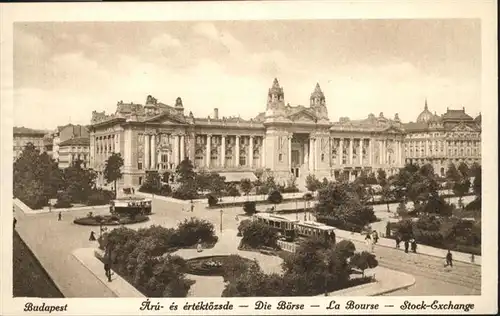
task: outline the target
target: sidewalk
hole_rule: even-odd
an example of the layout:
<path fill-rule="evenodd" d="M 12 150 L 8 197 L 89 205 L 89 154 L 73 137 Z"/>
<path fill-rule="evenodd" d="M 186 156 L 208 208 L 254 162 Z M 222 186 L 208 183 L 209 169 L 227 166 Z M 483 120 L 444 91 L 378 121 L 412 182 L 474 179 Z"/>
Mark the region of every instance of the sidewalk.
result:
<path fill-rule="evenodd" d="M 364 276 L 375 276 L 376 282 L 366 284 L 329 293 L 328 296 L 377 296 L 407 288 L 415 284 L 415 279 L 412 275 L 378 266 L 376 268 L 367 270 Z"/>
<path fill-rule="evenodd" d="M 13 200 L 13 206 L 22 211 L 25 215 L 37 214 L 56 213 L 63 212 L 78 211 L 87 210 L 92 211 L 105 210 L 109 210 L 109 205 L 88 206 L 68 208 L 55 208 L 49 209 L 47 206 L 43 209 L 39 209 L 33 210 L 23 202 L 17 198 Z"/>
<path fill-rule="evenodd" d="M 95 251 L 98 251 L 94 248 L 81 248 L 73 251 L 73 256 L 84 266 L 101 282 L 107 287 L 118 297 L 135 297 L 133 298 L 141 297 L 141 298 L 145 296 L 137 290 L 129 283 L 121 277 L 115 272 L 112 277 L 112 282 L 108 282 L 104 272 L 104 268 L 103 264 L 95 255 Z"/>
<path fill-rule="evenodd" d="M 417 249 L 417 253 L 435 257 L 443 258 L 443 262 L 444 261 L 448 250 L 433 247 L 425 245 L 418 245 Z M 473 264 L 471 261 L 471 256 L 470 254 L 453 251 L 451 251 L 453 255 L 453 260 L 455 261 L 477 265 L 481 266 L 481 256 L 475 256 L 475 261 Z M 359 242 L 365 242 L 365 235 L 358 233 L 352 233 L 344 230 L 336 229 L 335 232 L 336 236 L 343 239 L 348 239 L 355 240 Z M 391 248 L 395 248 L 395 241 L 391 239 L 385 238 L 379 238 L 378 242 L 375 246 L 379 246 Z"/>

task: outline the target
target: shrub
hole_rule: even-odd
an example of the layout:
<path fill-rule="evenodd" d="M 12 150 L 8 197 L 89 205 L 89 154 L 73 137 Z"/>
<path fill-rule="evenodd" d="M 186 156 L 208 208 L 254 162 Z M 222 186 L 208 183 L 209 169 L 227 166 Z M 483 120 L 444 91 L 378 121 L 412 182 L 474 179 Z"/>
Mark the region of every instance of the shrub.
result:
<path fill-rule="evenodd" d="M 252 220 L 246 219 L 242 221 L 241 221 L 238 227 L 238 233 L 242 235 L 246 228 L 248 228 L 252 222 Z"/>
<path fill-rule="evenodd" d="M 243 206 L 243 211 L 244 209 L 245 214 L 250 215 L 250 216 L 256 213 L 256 203 L 253 201 L 246 201 Z"/>
<path fill-rule="evenodd" d="M 210 194 L 208 196 L 207 194 L 208 203 L 209 207 L 214 207 L 218 204 L 218 200 L 214 195 Z"/>
<path fill-rule="evenodd" d="M 87 205 L 91 206 L 100 205 L 104 205 L 109 204 L 112 199 L 114 198 L 114 192 L 107 190 L 97 189 L 99 190 L 94 190 L 90 193 L 87 201 Z"/>
<path fill-rule="evenodd" d="M 256 189 L 256 194 L 259 195 L 267 195 L 269 193 L 269 189 L 265 186 L 261 185 L 263 186 L 257 186 Z"/>
<path fill-rule="evenodd" d="M 149 217 L 144 215 L 138 215 L 134 218 L 119 218 L 115 216 L 102 216 L 90 217 L 78 218 L 73 221 L 76 224 L 86 226 L 98 226 L 102 225 L 111 226 L 139 223 L 149 220 Z"/>
<path fill-rule="evenodd" d="M 268 197 L 268 201 L 271 203 L 275 204 L 279 204 L 283 201 L 283 197 L 281 193 L 277 190 L 273 190 L 269 195 Z"/>
<path fill-rule="evenodd" d="M 167 184 L 163 184 L 160 190 L 159 194 L 163 196 L 170 196 L 172 193 L 172 188 Z"/>
<path fill-rule="evenodd" d="M 243 237 L 241 243 L 243 247 L 247 246 L 253 248 L 258 248 L 263 246 L 275 248 L 277 247 L 277 239 L 278 239 L 276 231 L 267 225 L 263 223 L 256 221 L 252 221 L 248 226 L 244 228 L 243 233 L 242 231 Z"/>
<path fill-rule="evenodd" d="M 375 255 L 366 251 L 364 251 L 360 253 L 356 253 L 351 257 L 350 264 L 351 266 L 357 268 L 361 270 L 364 277 L 364 271 L 367 269 L 376 268 L 374 267 L 378 266 L 378 262 L 375 257 Z"/>
<path fill-rule="evenodd" d="M 56 208 L 68 208 L 72 207 L 70 195 L 65 191 L 57 195 L 57 201 L 55 205 L 53 206 Z"/>
<path fill-rule="evenodd" d="M 194 218 L 186 219 L 178 225 L 176 233 L 176 241 L 179 246 L 192 246 L 198 243 L 198 239 L 205 243 L 213 243 L 218 239 L 215 235 L 215 230 L 214 225 L 210 222 L 205 220 Z"/>
<path fill-rule="evenodd" d="M 241 194 L 236 186 L 233 185 L 228 188 L 228 192 L 227 192 L 229 196 L 234 197 L 241 196 Z"/>

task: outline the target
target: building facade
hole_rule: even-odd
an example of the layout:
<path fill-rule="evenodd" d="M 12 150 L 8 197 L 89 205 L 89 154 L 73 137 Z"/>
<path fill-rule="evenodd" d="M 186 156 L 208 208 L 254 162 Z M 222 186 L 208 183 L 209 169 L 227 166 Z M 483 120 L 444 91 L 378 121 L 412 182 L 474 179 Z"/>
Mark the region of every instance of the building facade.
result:
<path fill-rule="evenodd" d="M 58 126 L 56 130 L 51 134 L 52 146 L 52 156 L 58 163 L 60 152 L 60 143 L 68 140 L 74 138 L 81 138 L 83 137 L 90 138 L 89 132 L 87 126 L 69 124 L 64 126 Z"/>
<path fill-rule="evenodd" d="M 40 152 L 44 152 L 46 149 L 45 144 L 46 144 L 45 140 L 44 142 L 47 131 L 36 130 L 23 127 L 14 127 L 13 132 L 13 158 L 14 160 L 18 157 L 24 149 L 28 143 L 32 143 Z"/>
<path fill-rule="evenodd" d="M 220 117 L 217 109 L 208 118 L 195 118 L 191 111 L 187 116 L 181 98 L 177 98 L 174 106 L 163 104 L 151 96 L 147 96 L 146 105 L 118 102 L 116 112 L 110 115 L 94 111 L 90 128 L 90 166 L 101 175 L 107 158 L 113 153 L 120 153 L 124 160 L 122 186 L 138 186 L 144 182 L 146 171 L 155 170 L 160 172 L 171 171 L 186 157 L 192 160 L 196 168 L 221 173 L 239 173 L 243 177 L 259 169 L 271 170 L 276 179 L 283 182 L 295 177 L 299 186 L 304 184 L 307 175 L 313 174 L 320 178 L 336 179 L 341 176 L 352 180 L 363 171 L 369 172 L 381 168 L 391 174 L 404 165 L 404 129 L 397 115 L 392 119 L 385 118 L 382 113 L 376 118 L 372 113 L 365 119 L 355 121 L 344 117 L 337 123 L 329 120 L 325 97 L 318 83 L 311 94 L 309 106 L 292 106 L 285 104 L 284 91 L 276 78 L 268 92 L 266 111 L 258 114 L 255 118 L 247 120 L 236 117 Z"/>
<path fill-rule="evenodd" d="M 89 167 L 90 159 L 90 137 L 78 137 L 76 138 L 72 138 L 64 141 L 59 144 L 58 166 L 62 169 L 66 168 L 72 165 L 74 161 L 80 160 L 82 163 L 82 167 L 85 168 Z"/>
<path fill-rule="evenodd" d="M 465 107 L 460 110 L 447 109 L 447 112 L 440 116 L 430 111 L 426 100 L 423 112 L 417 118 L 416 122 L 411 122 L 403 126 L 406 134 L 405 141 L 405 152 L 406 162 L 420 165 L 430 163 L 433 167 L 435 172 L 441 176 L 445 176 L 446 172 L 450 163 L 457 165 L 461 162 L 464 162 L 470 166 L 474 163 L 481 164 L 481 114 L 474 119 L 465 112 Z"/>

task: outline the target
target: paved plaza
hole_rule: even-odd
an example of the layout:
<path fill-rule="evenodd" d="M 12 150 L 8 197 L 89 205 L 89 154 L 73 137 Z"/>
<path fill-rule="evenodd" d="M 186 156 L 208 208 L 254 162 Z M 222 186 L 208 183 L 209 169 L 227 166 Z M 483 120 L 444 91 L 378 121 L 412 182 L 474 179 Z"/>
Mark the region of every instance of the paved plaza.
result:
<path fill-rule="evenodd" d="M 32 250 L 66 297 L 112 297 L 116 295 L 76 259 L 72 254 L 76 249 L 96 247 L 98 243 L 87 241 L 92 230 L 98 233 L 99 228 L 72 224 L 75 218 L 85 216 L 89 210 L 82 210 L 63 212 L 62 221 L 57 220 L 57 212 L 30 215 L 26 215 L 18 210 L 14 213 L 18 220 L 17 229 L 21 237 Z M 375 253 L 381 266 L 410 274 L 415 277 L 416 283 L 408 289 L 394 292 L 389 295 L 463 295 L 480 294 L 481 266 L 466 263 L 456 262 L 453 269 L 443 269 L 444 258 L 419 254 L 406 254 L 387 245 L 375 246 Z M 276 272 L 282 259 L 264 254 L 236 250 L 240 239 L 236 235 L 238 222 L 246 218 L 241 207 L 223 208 L 222 217 L 219 209 L 206 209 L 204 203 L 197 203 L 193 212 L 189 212 L 189 207 L 155 197 L 153 201 L 153 213 L 150 221 L 126 226 L 135 229 L 152 225 L 161 225 L 167 227 L 174 227 L 183 220 L 192 216 L 208 220 L 215 224 L 219 241 L 214 248 L 204 250 L 203 255 L 212 255 L 236 253 L 245 257 L 256 258 L 265 272 Z M 210 280 L 194 276 L 188 276 L 198 282 L 192 287 L 190 295 L 203 293 L 208 295 L 221 292 L 223 287 L 222 278 Z M 385 221 L 389 218 L 386 205 L 377 205 L 375 209 L 377 216 L 382 219 L 383 231 L 385 231 Z M 360 240 L 360 236 L 342 236 L 352 240 L 358 250 L 366 250 L 366 244 Z M 179 250 L 179 254 L 186 258 L 195 253 L 193 249 Z M 278 209 L 294 207 L 296 202 L 281 204 Z M 96 210 L 94 214 L 106 214 L 108 210 Z M 287 217 L 296 218 L 296 214 L 286 214 Z M 395 210 L 396 205 L 390 205 L 391 210 Z M 270 206 L 258 206 L 259 210 Z M 303 214 L 298 214 L 299 218 L 303 220 Z"/>

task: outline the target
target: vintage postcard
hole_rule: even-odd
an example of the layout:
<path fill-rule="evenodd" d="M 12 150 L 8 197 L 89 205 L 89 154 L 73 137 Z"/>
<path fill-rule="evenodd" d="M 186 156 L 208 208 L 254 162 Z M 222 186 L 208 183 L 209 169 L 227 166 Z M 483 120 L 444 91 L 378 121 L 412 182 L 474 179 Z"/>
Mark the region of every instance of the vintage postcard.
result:
<path fill-rule="evenodd" d="M 1 192 L 1 315 L 184 315 L 497 314 L 497 64 L 496 1 L 488 1 L 266 2 L 88 3 L 0 4 L 1 70 L 2 185 Z"/>

